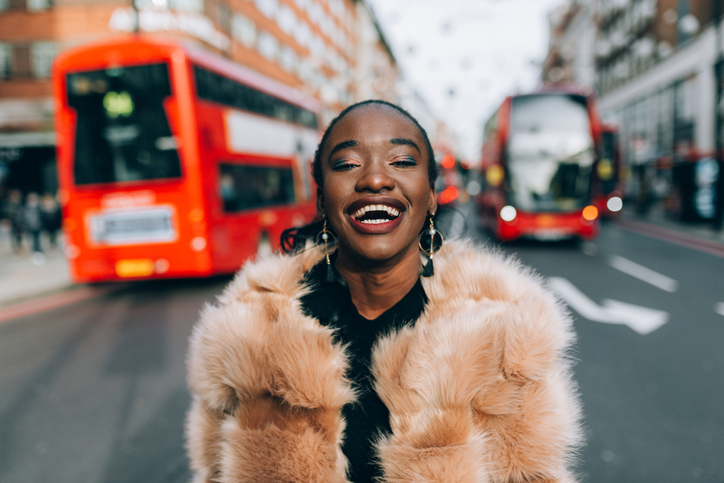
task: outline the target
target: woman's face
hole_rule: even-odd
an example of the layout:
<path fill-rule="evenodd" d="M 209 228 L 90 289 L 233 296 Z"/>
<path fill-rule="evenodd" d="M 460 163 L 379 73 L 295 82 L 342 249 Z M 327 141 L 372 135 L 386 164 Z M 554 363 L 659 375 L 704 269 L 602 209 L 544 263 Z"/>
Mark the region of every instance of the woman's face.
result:
<path fill-rule="evenodd" d="M 415 125 L 402 114 L 389 107 L 371 104 L 353 110 L 337 123 L 328 137 L 321 154 L 323 186 L 318 199 L 318 210 L 327 216 L 332 228 L 338 236 L 340 253 L 350 257 L 373 261 L 383 261 L 402 256 L 418 256 L 417 237 L 423 226 L 428 212 L 434 213 L 437 207 L 435 194 L 428 177 L 428 154 L 422 134 Z"/>

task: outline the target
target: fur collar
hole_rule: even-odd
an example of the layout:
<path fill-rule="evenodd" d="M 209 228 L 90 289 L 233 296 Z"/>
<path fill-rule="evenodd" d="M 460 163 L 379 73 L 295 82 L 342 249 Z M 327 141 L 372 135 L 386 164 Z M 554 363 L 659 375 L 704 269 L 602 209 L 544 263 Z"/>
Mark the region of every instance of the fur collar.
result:
<path fill-rule="evenodd" d="M 568 481 L 569 456 L 580 441 L 579 422 L 580 412 L 565 355 L 574 339 L 568 315 L 536 276 L 513 260 L 489 253 L 467 241 L 448 241 L 434 259 L 436 275 L 422 280 L 429 304 L 416 324 L 381 338 L 372 353 L 376 390 L 390 411 L 392 434 L 377 443 L 386 481 Z M 195 398 L 187 427 L 189 449 L 195 474 L 227 481 L 288 481 L 345 481 L 346 460 L 339 449 L 344 428 L 340 407 L 354 400 L 353 390 L 344 376 L 347 365 L 344 349 L 332 341 L 332 331 L 301 313 L 300 298 L 310 290 L 301 282 L 305 273 L 322 258 L 314 248 L 296 256 L 272 255 L 246 265 L 221 295 L 218 305 L 206 307 L 192 336 L 188 362 L 189 385 Z M 267 444 L 290 452 L 293 465 L 280 464 L 286 457 L 262 449 Z"/>

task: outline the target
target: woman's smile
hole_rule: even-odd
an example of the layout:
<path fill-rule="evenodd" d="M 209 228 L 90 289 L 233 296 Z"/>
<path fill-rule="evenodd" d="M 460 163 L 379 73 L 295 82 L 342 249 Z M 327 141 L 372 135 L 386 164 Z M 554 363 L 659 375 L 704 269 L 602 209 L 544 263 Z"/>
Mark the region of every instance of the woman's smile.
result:
<path fill-rule="evenodd" d="M 359 199 L 351 204 L 346 211 L 348 214 L 353 227 L 358 231 L 365 234 L 378 234 L 389 233 L 399 226 L 406 210 L 404 204 L 397 199 L 385 196 L 367 196 Z"/>

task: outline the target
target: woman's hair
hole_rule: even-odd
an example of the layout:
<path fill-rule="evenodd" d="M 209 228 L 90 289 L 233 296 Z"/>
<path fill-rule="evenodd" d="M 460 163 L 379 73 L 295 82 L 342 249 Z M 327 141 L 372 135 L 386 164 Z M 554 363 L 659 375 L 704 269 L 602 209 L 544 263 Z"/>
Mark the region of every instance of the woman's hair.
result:
<path fill-rule="evenodd" d="M 401 107 L 386 101 L 373 99 L 350 105 L 331 121 L 324 133 L 315 153 L 312 168 L 312 174 L 317 187 L 317 194 L 323 187 L 322 162 L 322 152 L 333 129 L 339 121 L 352 111 L 363 106 L 372 105 L 386 106 L 398 112 L 412 122 L 421 134 L 428 153 L 428 175 L 430 186 L 434 186 L 438 173 L 437 166 L 432 147 L 426 132 L 414 117 Z M 281 248 L 286 254 L 303 248 L 307 240 L 315 237 L 322 229 L 322 221 L 318 218 L 309 224 L 301 227 L 294 227 L 283 231 L 280 238 Z"/>

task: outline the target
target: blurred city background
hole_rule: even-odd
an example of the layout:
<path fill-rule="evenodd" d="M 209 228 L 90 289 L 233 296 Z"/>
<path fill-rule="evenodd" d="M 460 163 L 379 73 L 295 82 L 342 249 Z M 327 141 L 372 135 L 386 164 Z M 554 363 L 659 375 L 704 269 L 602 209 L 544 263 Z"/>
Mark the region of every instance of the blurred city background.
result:
<path fill-rule="evenodd" d="M 530 264 L 572 310 L 578 335 L 576 375 L 584 405 L 586 441 L 577 468 L 584 482 L 724 482 L 724 168 L 724 4 L 713 0 L 0 0 L 0 481 L 182 482 L 190 478 L 183 443 L 183 418 L 189 403 L 184 364 L 188 336 L 202 304 L 212 302 L 237 269 L 257 253 L 278 249 L 281 231 L 313 219 L 315 188 L 308 168 L 322 131 L 346 105 L 373 97 L 399 104 L 417 118 L 430 136 L 440 169 L 438 223 L 448 237 L 468 236 Z"/>

